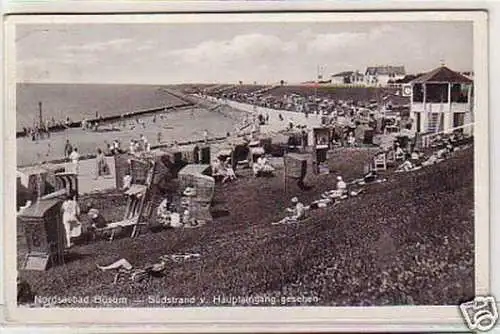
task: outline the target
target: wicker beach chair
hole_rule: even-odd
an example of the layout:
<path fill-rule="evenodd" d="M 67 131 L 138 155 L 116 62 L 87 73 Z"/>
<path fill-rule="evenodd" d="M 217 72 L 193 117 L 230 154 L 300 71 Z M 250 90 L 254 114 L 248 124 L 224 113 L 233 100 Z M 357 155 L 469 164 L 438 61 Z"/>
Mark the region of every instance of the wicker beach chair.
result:
<path fill-rule="evenodd" d="M 127 203 L 123 219 L 121 221 L 109 223 L 106 227 L 99 229 L 98 232 L 111 231 L 111 234 L 109 240 L 113 241 L 117 232 L 125 228 L 133 227 L 130 237 L 136 237 L 138 234 L 140 225 L 146 225 L 152 209 L 151 204 L 151 193 L 150 195 L 156 165 L 154 161 L 144 161 L 132 159 L 130 165 L 131 173 L 133 182 L 130 188 L 126 190 L 124 194 L 127 198 Z"/>

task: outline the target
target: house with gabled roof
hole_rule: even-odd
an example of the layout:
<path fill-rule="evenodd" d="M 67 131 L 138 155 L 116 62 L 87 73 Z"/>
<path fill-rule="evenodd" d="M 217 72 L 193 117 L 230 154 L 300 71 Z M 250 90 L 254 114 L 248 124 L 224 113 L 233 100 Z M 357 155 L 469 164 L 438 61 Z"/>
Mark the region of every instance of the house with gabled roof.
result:
<path fill-rule="evenodd" d="M 331 76 L 331 83 L 333 84 L 346 85 L 360 85 L 364 84 L 364 75 L 360 72 L 356 70 L 357 71 L 346 71 L 335 74 Z"/>
<path fill-rule="evenodd" d="M 389 81 L 393 81 L 404 78 L 406 71 L 404 66 L 394 66 L 386 65 L 384 66 L 375 66 L 367 67 L 364 76 L 366 85 L 373 86 L 387 86 Z"/>

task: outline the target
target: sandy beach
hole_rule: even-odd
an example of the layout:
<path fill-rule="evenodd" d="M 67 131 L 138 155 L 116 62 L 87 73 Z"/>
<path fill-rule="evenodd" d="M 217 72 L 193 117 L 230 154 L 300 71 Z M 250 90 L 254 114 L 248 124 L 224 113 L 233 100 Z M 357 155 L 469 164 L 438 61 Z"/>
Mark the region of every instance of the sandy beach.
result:
<path fill-rule="evenodd" d="M 244 117 L 243 112 L 235 112 L 223 114 L 202 109 L 193 109 L 189 108 L 164 114 L 162 120 L 158 115 L 153 123 L 154 116 L 142 117 L 141 121 L 145 124 L 144 128 L 133 120 L 127 120 L 124 127 L 117 123 L 104 124 L 98 132 L 74 128 L 60 132 L 52 133 L 50 138 L 41 140 L 37 142 L 26 137 L 17 139 L 17 167 L 35 164 L 41 160 L 48 161 L 64 158 L 64 146 L 67 139 L 72 145 L 76 146 L 81 155 L 94 154 L 98 147 L 103 148 L 109 143 L 116 139 L 120 141 L 123 149 L 128 149 L 129 139 L 138 139 L 142 133 L 149 141 L 153 145 L 196 140 L 203 140 L 203 131 L 206 129 L 211 137 L 224 136 L 228 132 L 233 132 L 236 124 L 240 123 Z M 157 134 L 161 132 L 161 143 L 157 139 Z"/>

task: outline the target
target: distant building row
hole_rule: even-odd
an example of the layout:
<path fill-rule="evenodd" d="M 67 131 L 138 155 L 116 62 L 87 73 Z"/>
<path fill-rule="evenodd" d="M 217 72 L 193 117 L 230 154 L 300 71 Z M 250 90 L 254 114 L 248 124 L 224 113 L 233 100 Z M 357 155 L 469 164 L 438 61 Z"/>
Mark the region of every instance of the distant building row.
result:
<path fill-rule="evenodd" d="M 355 85 L 378 86 L 387 86 L 388 84 L 405 77 L 406 71 L 404 66 L 374 66 L 372 67 L 368 67 L 364 73 L 357 71 L 347 71 L 338 73 L 331 76 L 331 84 L 348 85 Z"/>
<path fill-rule="evenodd" d="M 379 66 L 367 67 L 366 71 L 362 74 L 359 70 L 353 71 L 346 71 L 331 75 L 329 82 L 330 84 L 361 86 L 382 86 L 382 87 L 402 84 L 410 81 L 419 76 L 420 75 L 411 75 L 407 74 L 404 66 Z M 473 72 L 462 72 L 461 74 L 473 80 Z"/>

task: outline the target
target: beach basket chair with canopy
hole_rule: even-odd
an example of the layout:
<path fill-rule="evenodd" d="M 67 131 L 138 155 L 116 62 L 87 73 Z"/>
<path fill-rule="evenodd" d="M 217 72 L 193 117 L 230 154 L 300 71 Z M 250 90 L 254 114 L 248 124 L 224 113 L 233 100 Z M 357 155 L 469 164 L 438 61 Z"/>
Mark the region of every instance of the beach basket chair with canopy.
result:
<path fill-rule="evenodd" d="M 210 208 L 214 194 L 215 184 L 215 179 L 208 175 L 210 169 L 210 165 L 202 164 L 191 164 L 184 167 L 179 173 L 179 192 L 182 197 L 182 202 L 186 203 L 185 209 L 189 210 L 191 217 L 196 220 L 194 221 L 206 223 L 212 222 L 213 218 L 210 212 Z M 191 189 L 191 194 L 185 194 L 186 189 Z"/>
<path fill-rule="evenodd" d="M 373 161 L 373 171 L 385 171 L 387 168 L 387 157 L 385 152 L 379 152 L 374 156 Z"/>

